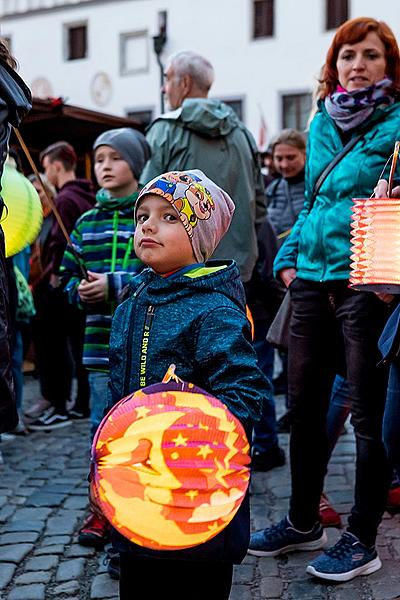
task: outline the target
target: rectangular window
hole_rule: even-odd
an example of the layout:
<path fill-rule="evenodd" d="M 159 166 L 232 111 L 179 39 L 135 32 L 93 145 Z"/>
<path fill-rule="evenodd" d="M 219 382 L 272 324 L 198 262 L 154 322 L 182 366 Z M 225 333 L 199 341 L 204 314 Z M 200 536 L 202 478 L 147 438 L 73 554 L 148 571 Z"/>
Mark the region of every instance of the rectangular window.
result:
<path fill-rule="evenodd" d="M 349 18 L 349 13 L 348 0 L 326 0 L 326 30 L 336 29 Z"/>
<path fill-rule="evenodd" d="M 137 32 L 123 33 L 120 36 L 120 75 L 130 75 L 149 72 L 149 56 L 148 31 L 135 31 Z"/>
<path fill-rule="evenodd" d="M 266 37 L 272 37 L 274 34 L 274 0 L 253 0 L 253 37 L 254 39 Z"/>
<path fill-rule="evenodd" d="M 288 94 L 282 95 L 282 128 L 292 128 L 302 132 L 307 128 L 308 120 L 310 115 L 312 103 L 312 97 L 311 93 L 300 93 L 296 94 Z"/>
<path fill-rule="evenodd" d="M 65 32 L 65 59 L 69 61 L 87 58 L 88 53 L 87 32 L 87 23 L 79 23 L 81 24 L 66 25 L 64 30 Z"/>
<path fill-rule="evenodd" d="M 126 116 L 131 119 L 135 121 L 141 125 L 143 130 L 152 122 L 153 118 L 153 108 L 145 108 L 143 109 L 137 109 L 139 110 L 131 109 L 126 110 Z"/>

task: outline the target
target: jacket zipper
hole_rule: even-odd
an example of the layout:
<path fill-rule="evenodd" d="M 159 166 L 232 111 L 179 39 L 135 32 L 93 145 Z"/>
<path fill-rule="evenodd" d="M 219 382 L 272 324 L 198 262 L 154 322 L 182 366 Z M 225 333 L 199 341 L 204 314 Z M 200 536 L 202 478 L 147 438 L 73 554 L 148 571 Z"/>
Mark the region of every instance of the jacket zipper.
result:
<path fill-rule="evenodd" d="M 127 345 L 127 366 L 124 380 L 123 393 L 123 397 L 129 393 L 129 385 L 131 374 L 132 352 L 133 328 L 133 320 L 132 316 L 133 310 L 133 304 L 132 306 L 132 310 L 130 315 L 130 319 L 128 332 Z M 133 295 L 133 298 L 137 298 L 143 290 L 146 285 L 146 282 L 142 282 Z"/>

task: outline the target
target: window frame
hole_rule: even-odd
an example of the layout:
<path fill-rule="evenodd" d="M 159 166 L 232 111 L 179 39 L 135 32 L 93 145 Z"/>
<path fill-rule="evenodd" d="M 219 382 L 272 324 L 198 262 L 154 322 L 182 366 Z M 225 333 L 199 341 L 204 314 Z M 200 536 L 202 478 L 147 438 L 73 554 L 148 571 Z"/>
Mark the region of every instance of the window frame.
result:
<path fill-rule="evenodd" d="M 138 74 L 149 73 L 150 65 L 149 31 L 146 28 L 141 30 L 129 31 L 119 33 L 119 72 L 121 77 L 134 75 Z M 144 38 L 146 43 L 146 65 L 143 67 L 129 69 L 126 64 L 126 54 L 125 50 L 127 41 L 134 38 Z"/>
<path fill-rule="evenodd" d="M 89 57 L 89 31 L 88 20 L 78 20 L 80 21 L 75 21 L 63 23 L 63 54 L 64 62 L 68 63 L 77 61 L 82 60 L 87 60 Z M 72 29 L 85 28 L 86 33 L 85 36 L 85 56 L 73 58 L 70 57 L 70 33 Z"/>
<path fill-rule="evenodd" d="M 349 0 L 325 0 L 325 30 L 330 31 L 334 30 L 341 26 L 344 22 L 350 18 L 350 9 Z M 341 6 L 338 7 L 338 2 L 341 2 Z M 346 16 L 342 17 L 345 12 Z"/>
<path fill-rule="evenodd" d="M 285 124 L 284 120 L 285 116 L 284 105 L 284 99 L 287 97 L 295 97 L 308 96 L 310 100 L 310 110 L 307 118 L 307 122 L 305 123 L 303 128 L 298 127 L 297 124 L 294 128 L 303 133 L 307 128 L 307 124 L 312 108 L 312 93 L 309 89 L 301 88 L 302 89 L 285 90 L 279 92 L 279 96 L 280 128 L 282 129 L 290 127 Z"/>
<path fill-rule="evenodd" d="M 275 37 L 276 19 L 276 4 L 275 0 L 252 0 L 252 8 L 251 37 L 253 41 L 269 39 Z M 256 5 L 261 3 L 270 4 L 269 9 L 269 16 L 270 32 L 256 35 Z"/>

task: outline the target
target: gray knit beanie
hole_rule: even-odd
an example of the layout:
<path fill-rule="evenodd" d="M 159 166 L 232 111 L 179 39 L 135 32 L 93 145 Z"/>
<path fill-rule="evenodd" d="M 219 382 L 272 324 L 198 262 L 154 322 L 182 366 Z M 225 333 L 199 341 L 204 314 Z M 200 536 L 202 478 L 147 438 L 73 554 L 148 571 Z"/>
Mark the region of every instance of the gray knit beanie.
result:
<path fill-rule="evenodd" d="M 160 195 L 170 203 L 177 213 L 186 230 L 193 248 L 194 256 L 198 262 L 204 262 L 212 255 L 218 244 L 230 225 L 235 206 L 229 195 L 212 181 L 201 170 L 193 169 L 189 171 L 169 172 L 158 176 L 148 183 L 141 191 L 135 205 L 135 217 L 141 199 L 147 195 L 152 194 Z"/>
<path fill-rule="evenodd" d="M 103 132 L 95 141 L 93 147 L 93 152 L 100 146 L 105 145 L 110 146 L 120 153 L 122 157 L 129 165 L 135 178 L 138 180 L 145 165 L 151 155 L 151 149 L 144 135 L 139 131 L 129 128 L 118 128 Z"/>

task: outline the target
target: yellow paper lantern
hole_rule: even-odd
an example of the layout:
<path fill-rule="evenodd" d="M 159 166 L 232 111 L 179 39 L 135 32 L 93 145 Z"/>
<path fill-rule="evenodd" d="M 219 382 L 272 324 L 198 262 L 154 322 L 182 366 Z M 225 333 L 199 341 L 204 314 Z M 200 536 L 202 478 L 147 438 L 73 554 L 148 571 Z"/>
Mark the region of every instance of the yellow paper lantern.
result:
<path fill-rule="evenodd" d="M 133 543 L 157 550 L 177 550 L 192 547 L 207 541 L 222 531 L 234 518 L 245 496 L 250 477 L 249 443 L 241 423 L 234 417 L 223 403 L 191 384 L 157 384 L 128 396 L 115 405 L 101 423 L 93 442 L 92 455 L 94 495 L 104 514 L 116 529 Z M 183 385 L 187 387 L 183 390 L 176 389 Z"/>
<path fill-rule="evenodd" d="M 3 211 L 1 225 L 4 231 L 6 252 L 7 257 L 15 255 L 26 246 L 35 240 L 40 230 L 43 218 L 43 213 L 40 199 L 36 190 L 29 180 L 25 177 L 13 167 L 5 164 L 1 182 L 2 189 L 1 193 L 8 210 L 8 215 L 6 210 Z"/>
<path fill-rule="evenodd" d="M 351 227 L 351 260 L 350 283 L 355 289 L 389 293 L 400 293 L 400 268 L 399 264 L 400 248 L 400 200 L 393 198 L 370 198 L 368 199 L 353 199 L 353 205 Z"/>

